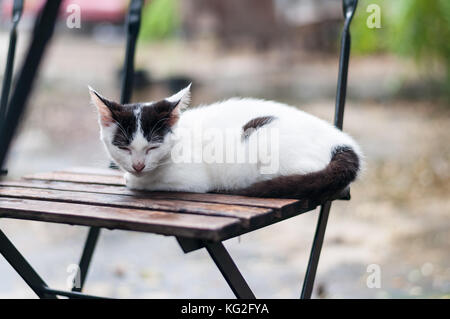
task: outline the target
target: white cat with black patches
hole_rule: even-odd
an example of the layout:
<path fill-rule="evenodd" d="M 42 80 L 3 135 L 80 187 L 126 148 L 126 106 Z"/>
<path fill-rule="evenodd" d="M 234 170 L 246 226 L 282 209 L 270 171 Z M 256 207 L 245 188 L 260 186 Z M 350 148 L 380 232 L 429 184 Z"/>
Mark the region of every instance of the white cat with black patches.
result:
<path fill-rule="evenodd" d="M 186 110 L 190 102 L 190 85 L 173 96 L 154 102 L 122 105 L 109 100 L 90 88 L 91 98 L 98 110 L 101 138 L 111 159 L 124 171 L 127 187 L 134 189 L 200 192 L 217 192 L 262 197 L 307 198 L 322 202 L 341 191 L 356 179 L 361 169 L 362 153 L 357 143 L 350 137 L 325 121 L 290 106 L 275 102 L 248 98 L 244 99 L 234 98 L 225 101 Z M 234 152 L 244 154 L 247 161 L 206 160 L 205 150 L 210 151 L 212 146 L 217 154 L 223 152 L 223 158 L 236 159 Z M 179 160 L 176 155 L 181 150 L 189 152 L 188 160 Z M 260 149 L 270 149 L 269 154 L 260 151 Z M 236 138 L 226 139 L 230 134 Z M 222 134 L 218 139 L 210 138 Z"/>

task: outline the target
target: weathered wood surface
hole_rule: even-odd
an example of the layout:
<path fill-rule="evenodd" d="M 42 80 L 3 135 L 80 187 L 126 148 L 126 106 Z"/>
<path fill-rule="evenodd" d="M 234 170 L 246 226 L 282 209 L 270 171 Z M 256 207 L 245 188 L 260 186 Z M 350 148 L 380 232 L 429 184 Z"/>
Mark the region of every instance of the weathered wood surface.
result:
<path fill-rule="evenodd" d="M 0 183 L 0 217 L 37 220 L 43 221 L 149 232 L 180 237 L 217 241 L 237 236 L 313 209 L 306 200 L 255 198 L 231 195 L 178 192 L 148 192 L 131 190 L 125 187 L 121 173 L 115 170 L 88 168 L 74 168 L 68 170 L 28 175 L 18 181 L 4 181 Z"/>
<path fill-rule="evenodd" d="M 66 182 L 62 182 L 50 180 L 33 180 L 29 178 L 25 181 L 6 181 L 1 183 L 2 185 L 48 189 L 88 192 L 96 193 L 125 195 L 136 196 L 145 196 L 157 199 L 173 199 L 215 203 L 229 204 L 256 207 L 270 208 L 276 211 L 280 211 L 285 208 L 293 206 L 295 208 L 300 205 L 300 201 L 292 199 L 264 198 L 259 198 L 231 195 L 207 193 L 170 192 L 151 192 L 131 190 L 122 186 L 98 184 L 86 184 Z"/>
<path fill-rule="evenodd" d="M 239 231 L 241 227 L 238 219 L 225 217 L 170 213 L 161 211 L 153 211 L 130 209 L 59 202 L 1 197 L 0 202 L 0 216 L 4 217 L 80 225 L 102 227 L 112 229 L 121 229 L 156 233 L 166 235 L 176 235 L 181 237 L 196 238 L 215 241 L 225 237 L 229 234 Z"/>
<path fill-rule="evenodd" d="M 159 210 L 173 212 L 196 214 L 214 216 L 233 217 L 239 219 L 247 226 L 254 226 L 262 223 L 267 219 L 269 214 L 274 215 L 271 209 L 266 208 L 232 205 L 226 204 L 206 203 L 184 200 L 177 200 L 157 199 L 145 196 L 139 196 L 115 195 L 83 192 L 30 188 L 0 186 L 0 197 L 4 197 L 17 198 L 76 203 L 91 205 L 109 206 L 114 207 L 131 208 L 151 210 Z"/>
<path fill-rule="evenodd" d="M 51 180 L 59 181 L 72 182 L 87 184 L 93 183 L 94 184 L 119 185 L 120 186 L 125 185 L 125 179 L 120 175 L 111 175 L 95 174 L 83 173 L 61 172 L 52 172 L 48 173 L 38 173 L 28 176 L 24 176 L 25 179 Z"/>

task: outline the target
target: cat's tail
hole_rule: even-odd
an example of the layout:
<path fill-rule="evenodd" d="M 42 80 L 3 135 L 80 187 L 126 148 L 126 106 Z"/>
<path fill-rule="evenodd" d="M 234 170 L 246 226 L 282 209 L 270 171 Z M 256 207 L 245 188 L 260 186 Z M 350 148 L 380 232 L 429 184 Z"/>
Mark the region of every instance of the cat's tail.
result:
<path fill-rule="evenodd" d="M 229 193 L 240 195 L 258 197 L 289 198 L 296 199 L 308 199 L 318 203 L 322 203 L 331 198 L 346 188 L 351 182 L 355 180 L 360 169 L 360 159 L 353 149 L 348 146 L 340 146 L 333 149 L 330 163 L 323 169 L 319 171 L 301 175 L 280 176 L 266 181 L 257 182 L 247 188 L 230 191 Z"/>

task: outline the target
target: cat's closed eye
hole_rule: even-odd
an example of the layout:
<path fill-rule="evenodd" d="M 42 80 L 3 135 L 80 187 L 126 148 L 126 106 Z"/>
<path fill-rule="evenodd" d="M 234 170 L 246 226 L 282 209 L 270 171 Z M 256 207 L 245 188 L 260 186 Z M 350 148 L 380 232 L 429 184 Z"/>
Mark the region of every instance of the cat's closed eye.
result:
<path fill-rule="evenodd" d="M 131 154 L 131 150 L 127 147 L 122 146 L 118 146 L 119 149 L 126 151 Z"/>
<path fill-rule="evenodd" d="M 147 148 L 146 150 L 146 154 L 148 154 L 150 151 L 159 147 L 159 145 L 155 146 L 152 146 Z"/>

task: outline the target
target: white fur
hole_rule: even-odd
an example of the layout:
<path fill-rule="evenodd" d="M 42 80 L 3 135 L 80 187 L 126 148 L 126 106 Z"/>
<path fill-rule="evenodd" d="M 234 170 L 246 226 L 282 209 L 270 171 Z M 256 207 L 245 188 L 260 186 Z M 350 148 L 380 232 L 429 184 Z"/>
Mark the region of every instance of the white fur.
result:
<path fill-rule="evenodd" d="M 170 97 L 166 98 L 167 101 L 172 102 L 179 102 L 178 107 L 182 110 L 183 110 L 188 107 L 191 101 L 191 95 L 190 90 L 191 84 L 188 85 L 188 86 Z"/>
<path fill-rule="evenodd" d="M 362 159 L 361 149 L 351 137 L 323 120 L 287 105 L 275 102 L 248 98 L 233 98 L 228 100 L 188 110 L 182 112 L 179 121 L 173 128 L 173 134 L 169 133 L 157 149 L 153 150 L 146 156 L 144 151 L 150 146 L 139 129 L 131 144 L 132 154 L 127 153 L 112 145 L 111 142 L 116 126 L 101 127 L 101 137 L 110 155 L 126 173 L 125 176 L 128 187 L 136 189 L 159 190 L 170 190 L 200 192 L 245 188 L 256 182 L 282 175 L 305 174 L 323 169 L 330 161 L 333 147 L 346 145 L 352 147 L 356 154 Z M 266 159 L 255 153 L 256 162 L 236 163 L 207 163 L 203 161 L 180 163 L 174 161 L 171 152 L 175 147 L 186 146 L 201 159 L 205 147 L 211 146 L 207 137 L 209 131 L 222 132 L 229 131 L 241 137 L 243 126 L 249 121 L 260 116 L 273 116 L 277 118 L 262 128 L 273 129 L 279 134 L 276 142 L 277 158 Z M 269 143 L 271 140 L 263 135 L 264 130 L 258 129 L 250 135 L 248 139 L 237 144 L 241 151 L 252 153 L 249 150 L 254 143 Z M 188 87 L 166 100 L 181 102 L 183 109 L 189 103 L 190 95 Z M 142 160 L 146 166 L 142 174 L 137 176 L 133 174 L 132 164 Z M 269 174 L 261 173 L 262 164 L 278 168 Z M 200 132 L 199 138 L 191 139 L 195 132 Z"/>

